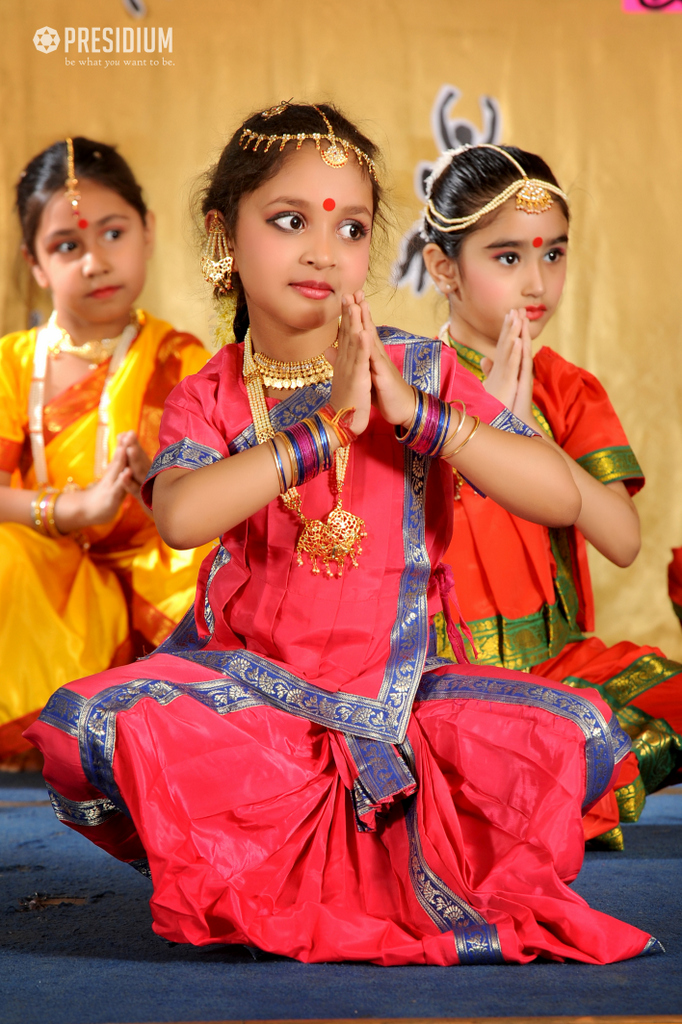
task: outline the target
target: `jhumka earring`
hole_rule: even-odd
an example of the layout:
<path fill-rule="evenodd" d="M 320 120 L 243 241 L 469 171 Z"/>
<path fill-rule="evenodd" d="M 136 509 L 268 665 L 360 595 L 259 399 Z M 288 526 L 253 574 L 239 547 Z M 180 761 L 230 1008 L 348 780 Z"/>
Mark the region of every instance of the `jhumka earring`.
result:
<path fill-rule="evenodd" d="M 223 296 L 233 288 L 231 279 L 233 263 L 233 258 L 228 251 L 227 238 L 224 226 L 218 215 L 214 213 L 213 218 L 201 259 L 201 267 L 205 280 L 215 288 Z"/>

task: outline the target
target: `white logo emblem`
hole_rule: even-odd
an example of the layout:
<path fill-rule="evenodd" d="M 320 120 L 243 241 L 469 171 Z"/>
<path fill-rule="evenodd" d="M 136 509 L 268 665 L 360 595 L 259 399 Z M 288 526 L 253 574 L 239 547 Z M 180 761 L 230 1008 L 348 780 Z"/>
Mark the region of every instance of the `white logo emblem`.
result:
<path fill-rule="evenodd" d="M 37 30 L 33 38 L 33 42 L 36 49 L 43 53 L 48 54 L 54 51 L 58 48 L 60 41 L 60 37 L 57 31 L 45 25 L 44 27 Z"/>

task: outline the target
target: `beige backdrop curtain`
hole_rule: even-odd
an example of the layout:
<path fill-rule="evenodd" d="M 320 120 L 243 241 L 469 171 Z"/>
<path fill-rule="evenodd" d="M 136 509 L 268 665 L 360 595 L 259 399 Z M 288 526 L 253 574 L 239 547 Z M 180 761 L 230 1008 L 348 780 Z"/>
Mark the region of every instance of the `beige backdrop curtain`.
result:
<path fill-rule="evenodd" d="M 385 283 L 402 234 L 419 214 L 413 179 L 418 161 L 435 159 L 438 151 L 429 119 L 440 86 L 451 83 L 461 94 L 452 114 L 482 126 L 479 96 L 490 96 L 499 103 L 503 140 L 543 154 L 572 198 L 570 278 L 560 311 L 541 339 L 599 376 L 613 400 L 647 475 L 647 487 L 637 500 L 643 523 L 644 547 L 634 567 L 620 571 L 592 552 L 599 634 L 609 643 L 625 638 L 660 645 L 671 656 L 682 657 L 682 634 L 667 602 L 666 569 L 670 546 L 682 543 L 682 416 L 680 410 L 682 319 L 682 15 L 622 14 L 619 0 L 347 0 L 237 0 L 148 0 L 145 19 L 132 20 L 120 0 L 0 0 L 0 121 L 0 312 L 2 333 L 25 326 L 31 310 L 46 308 L 19 268 L 12 187 L 25 161 L 56 139 L 81 134 L 117 144 L 133 166 L 158 217 L 158 243 L 143 300 L 150 310 L 209 341 L 210 305 L 198 271 L 197 240 L 188 205 L 193 186 L 244 114 L 284 98 L 333 99 L 372 134 L 384 149 L 395 222 L 383 262 L 377 262 L 372 302 L 376 319 L 432 336 L 444 318 L 445 307 L 432 290 L 420 298 Z M 139 27 L 172 29 L 173 50 L 153 53 L 64 53 L 65 28 Z M 61 44 L 51 53 L 40 52 L 32 43 L 35 31 L 46 26 L 58 31 Z"/>

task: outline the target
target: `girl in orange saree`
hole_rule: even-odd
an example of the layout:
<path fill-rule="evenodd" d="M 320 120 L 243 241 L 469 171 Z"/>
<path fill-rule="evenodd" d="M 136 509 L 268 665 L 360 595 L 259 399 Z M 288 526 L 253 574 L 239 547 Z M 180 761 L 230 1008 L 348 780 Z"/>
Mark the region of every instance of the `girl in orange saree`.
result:
<path fill-rule="evenodd" d="M 0 764 L 15 768 L 30 762 L 36 753 L 20 735 L 59 686 L 83 674 L 126 662 L 159 644 L 181 618 L 192 598 L 203 551 L 176 552 L 165 545 L 136 495 L 158 443 L 158 428 L 165 399 L 181 378 L 201 368 L 209 356 L 198 340 L 133 307 L 144 282 L 146 261 L 152 250 L 153 221 L 130 169 L 112 147 L 82 138 L 55 144 L 30 162 L 16 187 L 24 240 L 24 252 L 40 285 L 51 289 L 54 311 L 47 327 L 10 334 L 0 340 L 0 588 L 3 610 L 0 638 Z"/>
<path fill-rule="evenodd" d="M 594 611 L 585 540 L 618 565 L 627 566 L 639 551 L 639 522 L 631 497 L 644 485 L 643 475 L 608 396 L 597 378 L 545 347 L 533 359 L 530 347 L 556 309 L 564 284 L 568 235 L 568 206 L 561 198 L 548 209 L 534 202 L 528 179 L 541 178 L 557 184 L 547 164 L 535 155 L 514 148 L 481 145 L 446 154 L 434 172 L 423 227 L 425 265 L 449 303 L 449 321 L 441 335 L 443 343 L 455 350 L 460 364 L 472 372 L 523 421 L 542 431 L 562 452 L 582 495 L 582 513 L 574 527 L 554 529 L 526 522 L 489 500 L 483 501 L 466 482 L 459 479 L 453 538 L 446 560 L 456 573 L 461 614 L 470 626 L 480 663 L 535 673 L 577 687 L 596 687 L 632 738 L 634 752 L 624 763 L 615 796 L 594 810 L 585 833 L 619 849 L 623 845 L 619 820 L 634 821 L 639 816 L 646 796 L 674 773 L 682 756 L 682 665 L 667 659 L 659 649 L 623 641 L 609 648 L 593 635 Z M 490 201 L 502 194 L 505 201 L 489 210 Z"/>
<path fill-rule="evenodd" d="M 459 634 L 450 632 L 462 663 L 437 654 L 433 622 L 446 609 L 451 580 L 441 561 L 451 534 L 454 467 L 515 512 L 551 526 L 571 524 L 579 513 L 579 496 L 561 456 L 482 388 L 438 342 L 374 324 L 362 291 L 381 194 L 373 144 L 332 106 L 284 103 L 250 117 L 235 133 L 212 172 L 203 203 L 208 238 L 203 268 L 218 291 L 238 296 L 234 327 L 240 343 L 227 345 L 201 371 L 183 381 L 165 404 L 158 452 L 142 491 L 167 542 L 183 549 L 222 537 L 201 568 L 194 608 L 162 647 L 142 661 L 68 684 L 52 697 L 29 734 L 45 754 L 45 777 L 58 818 L 97 844 L 151 876 L 153 929 L 175 943 L 244 943 L 304 961 L 361 960 L 387 965 L 526 962 L 539 955 L 598 964 L 661 950 L 653 936 L 591 909 L 567 884 L 578 872 L 584 849 L 580 813 L 609 789 L 630 744 L 601 697 L 509 671 L 465 664 Z"/>

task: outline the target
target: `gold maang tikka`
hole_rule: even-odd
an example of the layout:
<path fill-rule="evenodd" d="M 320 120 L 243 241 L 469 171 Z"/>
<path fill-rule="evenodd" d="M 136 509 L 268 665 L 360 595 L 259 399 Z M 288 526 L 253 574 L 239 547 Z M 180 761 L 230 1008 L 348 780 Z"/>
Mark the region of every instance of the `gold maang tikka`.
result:
<path fill-rule="evenodd" d="M 72 208 L 72 213 L 74 217 L 79 218 L 78 222 L 78 226 L 84 228 L 88 226 L 88 222 L 80 216 L 79 202 L 81 197 L 78 188 L 78 180 L 75 174 L 75 161 L 73 141 L 70 137 L 66 137 L 67 159 L 67 176 L 65 180 L 65 196 Z"/>
<path fill-rule="evenodd" d="M 279 148 L 281 152 L 289 142 L 296 142 L 296 149 L 300 149 L 304 140 L 313 140 L 323 161 L 332 168 L 340 168 L 347 164 L 350 152 L 354 154 L 361 166 L 366 166 L 371 177 L 378 182 L 376 165 L 372 159 L 358 147 L 347 140 L 337 137 L 329 120 L 321 109 L 311 103 L 323 121 L 328 132 L 271 134 L 244 128 L 239 141 L 241 147 L 254 153 L 258 151 L 261 143 L 265 143 L 261 152 L 267 152 L 275 142 L 280 142 Z M 290 101 L 284 101 L 260 113 L 265 121 L 279 114 L 292 105 Z"/>
<path fill-rule="evenodd" d="M 223 223 L 218 214 L 214 211 L 213 216 L 201 259 L 201 267 L 205 280 L 212 285 L 219 295 L 226 295 L 232 288 L 231 274 L 232 276 L 233 258 L 229 252 L 226 233 Z"/>
<path fill-rule="evenodd" d="M 486 148 L 495 150 L 509 160 L 521 176 L 476 212 L 468 216 L 456 218 L 448 218 L 437 209 L 430 194 L 423 214 L 424 220 L 437 230 L 444 233 L 453 233 L 466 230 L 487 214 L 491 213 L 512 197 L 516 196 L 516 209 L 529 214 L 539 214 L 547 211 L 553 206 L 555 194 L 568 202 L 568 197 L 560 188 L 552 183 L 540 179 L 530 178 L 517 160 L 503 148 L 493 144 L 482 143 L 475 146 L 467 145 L 443 155 L 443 161 L 449 156 L 451 162 L 460 152 L 474 148 Z M 431 184 L 435 183 L 446 168 L 442 165 L 439 172 L 437 163 L 431 178 Z"/>

